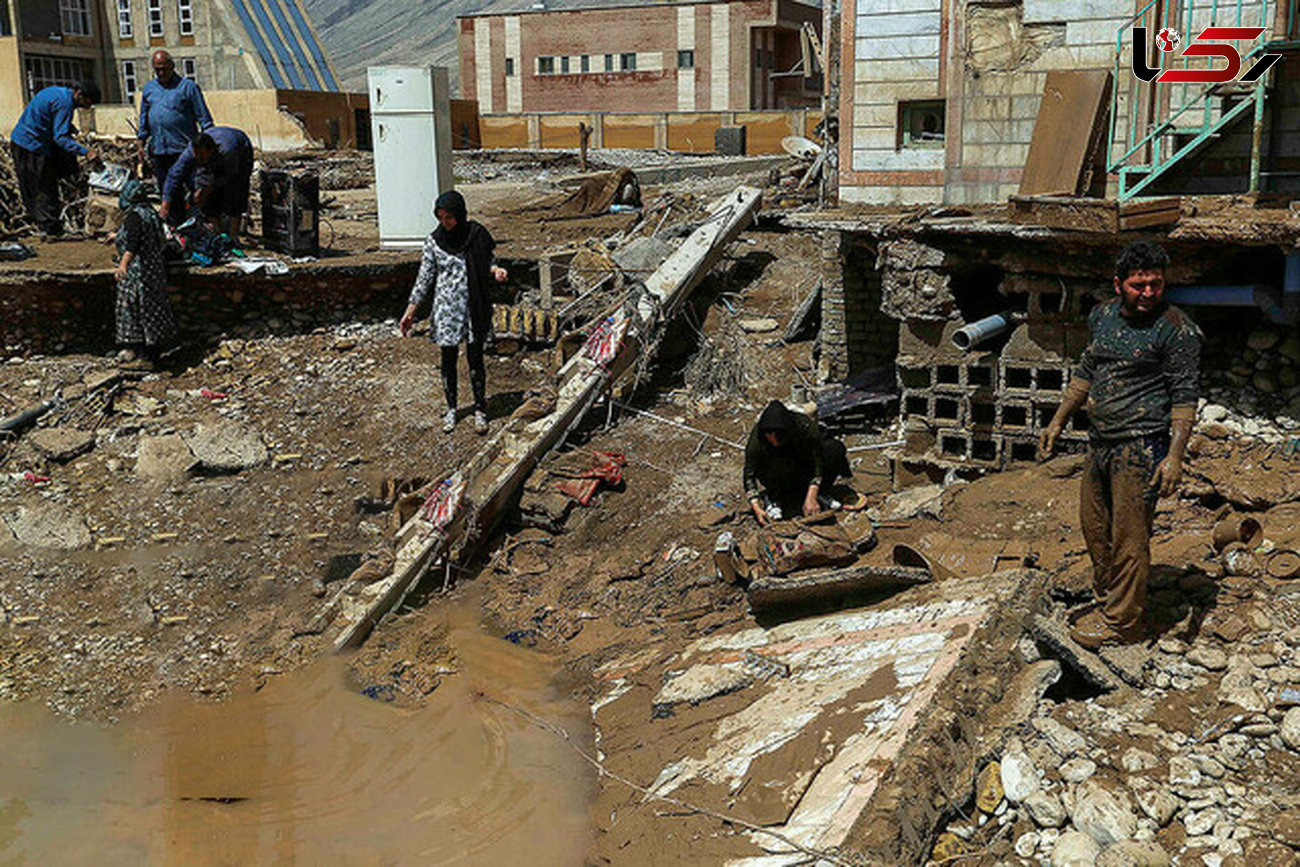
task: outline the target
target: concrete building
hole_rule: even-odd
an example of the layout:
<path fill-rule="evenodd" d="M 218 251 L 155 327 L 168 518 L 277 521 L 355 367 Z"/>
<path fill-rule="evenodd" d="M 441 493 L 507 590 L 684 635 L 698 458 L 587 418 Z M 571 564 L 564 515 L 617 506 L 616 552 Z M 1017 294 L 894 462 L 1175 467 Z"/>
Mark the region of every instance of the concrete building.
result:
<path fill-rule="evenodd" d="M 30 95 L 50 84 L 66 85 L 88 77 L 100 83 L 106 103 L 129 103 L 152 74 L 150 54 L 163 47 L 175 57 L 179 74 L 196 79 L 206 90 L 283 89 L 310 91 L 338 91 L 337 79 L 298 0 L 0 0 L 0 124 L 13 125 Z"/>
<path fill-rule="evenodd" d="M 808 47 L 802 31 L 805 23 L 820 32 L 821 9 L 793 0 L 707 0 L 703 2 L 647 3 L 613 3 L 595 8 L 548 8 L 508 14 L 482 14 L 458 18 L 461 95 L 478 101 L 482 113 L 572 111 L 717 111 L 791 108 L 819 104 L 821 83 L 797 73 Z"/>
<path fill-rule="evenodd" d="M 1269 27 L 1262 41 L 1234 43 L 1242 55 L 1284 43 L 1295 26 L 1294 5 L 1266 0 L 1164 0 L 1135 4 L 1130 0 L 1021 0 L 1017 2 L 969 3 L 946 0 L 844 0 L 840 49 L 840 115 L 839 182 L 841 201 L 866 204 L 971 203 L 1002 201 L 1018 190 L 1048 72 L 1058 70 L 1120 71 L 1110 110 L 1115 133 L 1108 152 L 1112 191 L 1129 191 L 1146 180 L 1145 194 L 1193 190 L 1178 179 L 1211 174 L 1223 179 L 1202 192 L 1245 191 L 1249 173 L 1240 169 L 1242 156 L 1249 163 L 1253 88 L 1216 89 L 1142 85 L 1129 70 L 1134 26 L 1146 26 L 1148 41 L 1167 25 L 1182 32 L 1184 47 L 1208 24 Z M 1300 96 L 1289 81 L 1300 76 L 1287 61 L 1270 73 L 1267 86 L 1273 97 L 1262 140 L 1279 173 L 1290 169 L 1276 161 L 1293 160 L 1291 137 L 1271 133 L 1300 127 Z M 1176 53 L 1165 55 L 1151 46 L 1152 63 L 1170 65 Z"/>

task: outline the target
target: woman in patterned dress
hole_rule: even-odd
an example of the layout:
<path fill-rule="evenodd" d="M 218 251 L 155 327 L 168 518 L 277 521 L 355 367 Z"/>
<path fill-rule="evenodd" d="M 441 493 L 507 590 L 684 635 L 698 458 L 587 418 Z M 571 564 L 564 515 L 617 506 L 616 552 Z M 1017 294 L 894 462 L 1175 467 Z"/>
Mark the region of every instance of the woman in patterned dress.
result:
<path fill-rule="evenodd" d="M 493 251 L 496 243 L 488 230 L 479 223 L 468 219 L 465 201 L 461 193 L 450 191 L 438 196 L 433 209 L 439 225 L 424 242 L 421 265 L 405 312 L 400 321 L 401 334 L 408 337 L 415 321 L 416 310 L 425 301 L 432 285 L 434 294 L 430 318 L 430 338 L 441 347 L 440 367 L 446 401 L 443 430 L 450 433 L 456 425 L 459 345 L 465 343 L 474 401 L 475 431 L 481 435 L 488 431 L 484 345 L 492 320 L 488 281 L 504 282 L 508 275 L 506 270 L 496 265 Z"/>
<path fill-rule="evenodd" d="M 114 238 L 120 261 L 114 273 L 117 283 L 115 314 L 116 343 L 124 347 L 118 358 L 125 362 L 133 362 L 141 355 L 156 362 L 163 351 L 175 342 L 178 328 L 166 291 L 166 274 L 163 256 L 165 238 L 162 220 L 149 203 L 143 184 L 131 178 L 120 193 L 119 207 L 125 212 L 123 222 Z"/>

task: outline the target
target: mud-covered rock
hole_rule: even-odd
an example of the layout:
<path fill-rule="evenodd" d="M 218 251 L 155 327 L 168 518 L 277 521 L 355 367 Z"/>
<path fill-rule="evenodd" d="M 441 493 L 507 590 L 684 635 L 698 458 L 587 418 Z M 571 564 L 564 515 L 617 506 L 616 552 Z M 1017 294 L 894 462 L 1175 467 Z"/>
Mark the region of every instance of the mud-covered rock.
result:
<path fill-rule="evenodd" d="M 64 550 L 75 550 L 87 547 L 91 544 L 91 533 L 83 519 L 65 507 L 51 503 L 30 507 L 24 506 L 4 516 L 4 522 L 19 543 L 34 547 Z"/>
<path fill-rule="evenodd" d="M 1172 862 L 1167 852 L 1154 840 L 1139 841 L 1135 840 L 1124 840 L 1107 847 L 1097 858 L 1096 867 L 1168 867 Z"/>
<path fill-rule="evenodd" d="M 1119 790 L 1113 790 L 1097 781 L 1088 781 L 1079 787 L 1071 813 L 1071 819 L 1076 828 L 1090 836 L 1100 845 L 1106 846 L 1133 836 L 1137 829 L 1137 821 L 1132 804 L 1127 794 Z"/>
<path fill-rule="evenodd" d="M 258 433 L 233 422 L 223 422 L 215 424 L 197 426 L 195 431 L 185 438 L 186 443 L 197 459 L 203 472 L 220 473 L 235 473 L 254 468 L 266 462 L 269 454 Z"/>
<path fill-rule="evenodd" d="M 1051 867 L 1093 867 L 1101 851 L 1101 846 L 1089 835 L 1076 831 L 1066 831 L 1058 840 L 1052 852 Z"/>
<path fill-rule="evenodd" d="M 65 463 L 91 450 L 96 442 L 93 433 L 73 428 L 63 427 L 54 427 L 35 431 L 27 437 L 31 443 L 42 456 L 57 463 Z"/>

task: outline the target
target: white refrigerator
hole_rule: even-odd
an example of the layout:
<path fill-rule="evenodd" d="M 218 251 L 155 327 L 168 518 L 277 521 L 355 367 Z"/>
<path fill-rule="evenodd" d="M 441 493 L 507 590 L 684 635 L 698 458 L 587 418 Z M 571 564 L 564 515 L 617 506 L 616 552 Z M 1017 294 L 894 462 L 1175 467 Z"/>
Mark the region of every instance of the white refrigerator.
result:
<path fill-rule="evenodd" d="M 419 248 L 436 223 L 432 205 L 439 194 L 453 188 L 450 105 L 447 69 L 440 67 L 369 67 L 368 79 L 380 245 L 384 249 Z"/>

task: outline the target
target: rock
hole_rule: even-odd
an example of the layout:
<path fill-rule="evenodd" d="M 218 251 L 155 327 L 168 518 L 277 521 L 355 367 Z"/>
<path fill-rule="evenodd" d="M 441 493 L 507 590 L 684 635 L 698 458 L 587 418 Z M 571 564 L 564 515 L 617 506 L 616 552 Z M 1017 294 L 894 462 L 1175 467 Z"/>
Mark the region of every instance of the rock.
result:
<path fill-rule="evenodd" d="M 1146 816 L 1156 823 L 1158 827 L 1163 827 L 1169 823 L 1181 805 L 1179 800 L 1170 792 L 1157 786 L 1136 791 L 1136 796 L 1139 807 Z"/>
<path fill-rule="evenodd" d="M 1008 751 L 1002 758 L 1000 765 L 1000 778 L 1005 798 L 1013 805 L 1021 803 L 1025 798 L 1039 790 L 1040 783 L 1037 771 L 1031 759 L 1023 752 L 1014 752 Z"/>
<path fill-rule="evenodd" d="M 1152 769 L 1160 764 L 1159 759 L 1152 753 L 1131 746 L 1121 755 L 1120 764 L 1121 768 L 1130 774 Z"/>
<path fill-rule="evenodd" d="M 1228 660 L 1227 654 L 1217 648 L 1196 646 L 1185 656 L 1189 662 L 1211 671 L 1220 671 L 1227 668 Z"/>
<path fill-rule="evenodd" d="M 1053 793 L 1046 792 L 1040 789 L 1025 798 L 1022 804 L 1033 822 L 1041 828 L 1058 828 L 1064 825 L 1067 818 L 1067 813 L 1059 797 Z"/>
<path fill-rule="evenodd" d="M 1201 420 L 1208 422 L 1220 422 L 1227 418 L 1229 412 L 1227 408 L 1221 405 L 1212 403 L 1206 405 L 1201 412 Z"/>
<path fill-rule="evenodd" d="M 1186 786 L 1195 787 L 1201 784 L 1202 776 L 1200 770 L 1191 759 L 1181 756 L 1176 756 L 1169 761 L 1169 783 L 1174 786 Z"/>
<path fill-rule="evenodd" d="M 1058 754 L 1064 758 L 1068 758 L 1080 752 L 1086 748 L 1086 741 L 1079 733 L 1049 717 L 1034 720 L 1033 725 L 1047 740 Z"/>
<path fill-rule="evenodd" d="M 1216 808 L 1209 808 L 1193 814 L 1189 814 L 1183 822 L 1188 836 L 1199 836 L 1211 833 L 1216 825 L 1222 818 L 1222 812 Z"/>
<path fill-rule="evenodd" d="M 1292 751 L 1300 751 L 1300 707 L 1293 707 L 1287 711 L 1282 720 L 1280 728 L 1280 733 L 1283 740 Z"/>
<path fill-rule="evenodd" d="M 1221 703 L 1236 705 L 1247 711 L 1259 713 L 1265 711 L 1268 706 L 1268 701 L 1261 693 L 1251 687 L 1241 687 L 1224 689 L 1221 683 L 1218 693 L 1218 699 Z"/>
<path fill-rule="evenodd" d="M 908 489 L 892 495 L 883 503 L 880 510 L 883 519 L 889 521 L 909 520 L 924 514 L 936 518 L 941 518 L 942 507 L 943 485 L 926 485 Z"/>
<path fill-rule="evenodd" d="M 1300 335 L 1291 332 L 1281 343 L 1277 348 L 1278 353 L 1284 358 L 1296 364 L 1300 364 Z"/>
<path fill-rule="evenodd" d="M 1137 819 L 1127 793 L 1111 789 L 1094 780 L 1082 784 L 1077 793 L 1071 814 L 1071 818 L 1076 828 L 1090 836 L 1101 846 L 1106 846 L 1133 836 L 1137 829 Z"/>
<path fill-rule="evenodd" d="M 1004 798 L 1004 792 L 1002 786 L 1000 764 L 995 761 L 985 766 L 978 776 L 976 783 L 976 805 L 978 809 L 987 814 L 993 813 Z"/>
<path fill-rule="evenodd" d="M 28 440 L 45 458 L 58 463 L 65 463 L 91 450 L 96 442 L 93 433 L 72 428 L 57 427 L 36 430 L 28 436 Z"/>
<path fill-rule="evenodd" d="M 1247 347 L 1258 352 L 1273 348 L 1279 341 L 1281 336 L 1278 331 L 1270 329 L 1258 329 L 1250 333 L 1247 339 Z"/>
<path fill-rule="evenodd" d="M 1169 867 L 1172 863 L 1171 858 L 1159 844 L 1153 840 L 1142 841 L 1134 840 L 1124 840 L 1107 847 L 1096 860 L 1096 867 Z"/>
<path fill-rule="evenodd" d="M 1060 836 L 1052 852 L 1051 867 L 1093 867 L 1101 851 L 1101 846 L 1089 835 L 1076 831 L 1067 831 Z"/>
<path fill-rule="evenodd" d="M 1069 782 L 1080 783 L 1092 777 L 1096 770 L 1096 764 L 1090 760 L 1081 758 L 1075 758 L 1066 762 L 1061 766 L 1060 771 L 1062 778 Z"/>
<path fill-rule="evenodd" d="M 671 705 L 684 702 L 696 704 L 711 698 L 735 692 L 748 686 L 753 682 L 753 677 L 739 664 L 733 663 L 695 665 L 666 683 L 654 698 L 654 705 Z"/>
<path fill-rule="evenodd" d="M 1033 855 L 1037 848 L 1041 839 L 1039 833 L 1030 831 L 1023 834 L 1016 840 L 1014 848 L 1017 854 L 1024 858 L 1029 858 Z"/>
<path fill-rule="evenodd" d="M 65 550 L 75 550 L 87 547 L 91 544 L 91 533 L 83 519 L 61 505 L 46 503 L 33 507 L 20 507 L 16 512 L 4 515 L 4 522 L 18 542 L 27 546 Z"/>
<path fill-rule="evenodd" d="M 747 318 L 739 320 L 739 327 L 744 331 L 748 333 L 766 333 L 777 330 L 780 324 L 777 319 L 767 318 Z"/>
<path fill-rule="evenodd" d="M 938 862 L 950 862 L 969 852 L 971 848 L 961 838 L 950 832 L 940 834 L 931 852 L 931 859 Z"/>
<path fill-rule="evenodd" d="M 1293 808 L 1277 814 L 1272 823 L 1272 836 L 1279 841 L 1294 848 L 1300 848 L 1300 809 Z"/>
<path fill-rule="evenodd" d="M 1224 766 L 1220 762 L 1209 756 L 1197 755 L 1191 757 L 1203 775 L 1216 779 L 1223 777 L 1225 772 Z"/>
<path fill-rule="evenodd" d="M 225 421 L 214 424 L 201 426 L 184 439 L 204 471 L 216 473 L 234 473 L 260 466 L 268 459 L 268 451 L 257 433 L 233 422 Z"/>
<path fill-rule="evenodd" d="M 1276 378 L 1270 373 L 1266 371 L 1260 371 L 1255 373 L 1251 380 L 1252 386 L 1257 390 L 1265 394 L 1272 394 L 1277 392 L 1278 386 Z"/>
<path fill-rule="evenodd" d="M 1290 388 L 1300 383 L 1300 374 L 1295 367 L 1289 366 L 1285 366 L 1278 369 L 1276 373 L 1279 385 L 1284 388 Z"/>
<path fill-rule="evenodd" d="M 137 476 L 151 481 L 164 482 L 173 482 L 185 477 L 197 466 L 198 461 L 180 436 L 173 434 L 158 436 L 142 437 L 139 444 L 136 472 Z"/>

